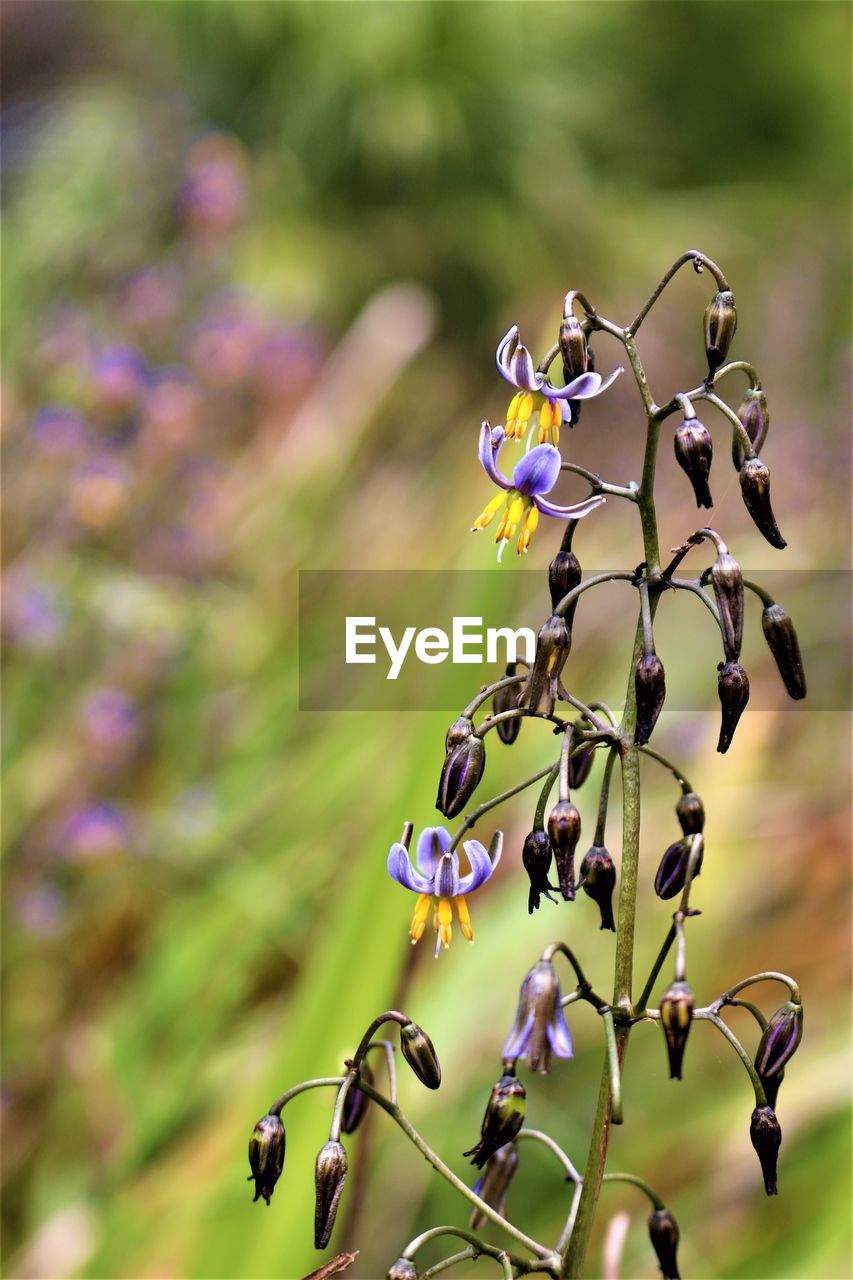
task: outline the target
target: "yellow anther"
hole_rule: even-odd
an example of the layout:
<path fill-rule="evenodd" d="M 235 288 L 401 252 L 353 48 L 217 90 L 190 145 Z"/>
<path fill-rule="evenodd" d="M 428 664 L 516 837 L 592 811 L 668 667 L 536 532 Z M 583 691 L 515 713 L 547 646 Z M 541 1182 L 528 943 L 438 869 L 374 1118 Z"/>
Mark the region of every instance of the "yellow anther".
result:
<path fill-rule="evenodd" d="M 499 493 L 490 501 L 471 526 L 471 531 L 478 531 L 484 528 L 489 524 L 505 502 L 505 497 L 503 493 Z"/>
<path fill-rule="evenodd" d="M 539 522 L 539 512 L 536 506 L 531 506 L 527 513 L 517 544 L 517 555 L 525 554 L 529 548 L 530 542 Z"/>
<path fill-rule="evenodd" d="M 513 397 L 507 410 L 505 428 L 506 437 L 511 438 L 514 436 L 516 427 L 518 408 L 521 397 L 521 393 L 517 392 Z"/>
<path fill-rule="evenodd" d="M 466 899 L 463 895 L 459 895 L 455 900 L 461 929 L 463 935 L 469 942 L 473 942 L 473 931 Z"/>
<path fill-rule="evenodd" d="M 502 536 L 508 540 L 512 538 L 524 513 L 525 503 L 521 497 L 516 497 L 510 503 L 504 521 L 504 530 Z"/>
<path fill-rule="evenodd" d="M 539 412 L 540 432 L 543 430 L 548 431 L 551 425 L 553 416 L 552 407 L 550 402 L 546 400 L 540 407 Z"/>
<path fill-rule="evenodd" d="M 533 414 L 535 405 L 532 393 L 526 393 L 521 396 L 517 411 L 517 416 L 520 422 L 526 424 Z"/>
<path fill-rule="evenodd" d="M 553 424 L 557 429 L 562 425 L 563 419 L 562 409 L 560 401 L 554 401 L 551 403 L 553 419 Z"/>
<path fill-rule="evenodd" d="M 452 934 L 452 908 L 450 899 L 446 898 L 440 898 L 437 911 L 438 923 L 438 930 L 441 942 L 446 948 L 450 945 Z"/>
<path fill-rule="evenodd" d="M 417 942 L 423 935 L 430 909 L 431 895 L 427 894 L 420 894 L 417 900 L 412 919 L 410 934 L 413 944 Z"/>

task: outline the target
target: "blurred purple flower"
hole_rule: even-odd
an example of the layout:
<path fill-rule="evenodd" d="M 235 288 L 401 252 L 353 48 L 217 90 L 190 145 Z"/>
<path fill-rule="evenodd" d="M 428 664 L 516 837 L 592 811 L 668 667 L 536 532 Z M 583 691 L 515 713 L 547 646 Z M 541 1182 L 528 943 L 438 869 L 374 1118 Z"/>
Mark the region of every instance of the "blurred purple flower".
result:
<path fill-rule="evenodd" d="M 111 417 L 125 415 L 134 408 L 143 390 L 146 374 L 146 366 L 141 354 L 135 348 L 125 345 L 115 345 L 102 350 L 94 361 L 92 371 L 92 382 L 96 406 L 101 412 Z"/>
<path fill-rule="evenodd" d="M 143 333 L 152 330 L 156 331 L 174 319 L 180 309 L 182 301 L 182 286 L 178 275 L 166 268 L 154 267 L 137 272 L 125 284 L 120 305 L 123 319 L 130 328 Z"/>
<path fill-rule="evenodd" d="M 43 453 L 62 458 L 66 458 L 78 454 L 86 443 L 86 424 L 81 415 L 71 408 L 60 405 L 47 405 L 38 410 L 32 420 L 32 431 L 36 444 Z"/>
<path fill-rule="evenodd" d="M 8 570 L 2 579 L 2 624 L 4 633 L 15 648 L 34 653 L 46 653 L 55 649 L 65 630 L 66 620 L 57 591 L 52 586 L 36 581 L 24 568 L 16 567 Z"/>
<path fill-rule="evenodd" d="M 131 845 L 131 832 L 129 820 L 116 806 L 100 801 L 72 814 L 64 825 L 59 837 L 59 850 L 62 855 L 72 861 L 81 862 L 95 861 L 123 855 L 129 852 Z"/>
<path fill-rule="evenodd" d="M 200 391 L 182 368 L 165 368 L 157 371 L 150 381 L 142 401 L 142 444 L 144 451 L 157 456 L 170 456 L 184 452 L 194 444 L 199 433 L 202 404 Z"/>
<path fill-rule="evenodd" d="M 63 895 L 53 886 L 46 886 L 26 891 L 17 898 L 16 907 L 16 914 L 22 925 L 27 931 L 40 936 L 47 937 L 55 935 L 60 925 L 64 904 Z"/>
<path fill-rule="evenodd" d="M 242 382 L 252 373 L 262 337 L 262 327 L 260 319 L 242 297 L 230 297 L 217 303 L 191 333 L 188 346 L 190 362 L 200 380 L 213 388 L 228 387 Z"/>
<path fill-rule="evenodd" d="M 181 194 L 181 204 L 189 225 L 194 230 L 210 234 L 220 234 L 232 230 L 242 218 L 246 202 L 245 169 L 245 157 L 242 146 L 235 138 L 219 134 L 211 134 L 197 141 L 190 149 L 187 156 L 187 175 Z"/>
<path fill-rule="evenodd" d="M 84 705 L 82 716 L 82 727 L 90 755 L 97 766 L 108 768 L 120 768 L 132 756 L 140 741 L 141 727 L 139 712 L 134 700 L 123 690 L 115 688 L 102 688 L 91 694 Z"/>
<path fill-rule="evenodd" d="M 95 457 L 77 472 L 72 478 L 69 490 L 69 512 L 75 521 L 86 528 L 95 531 L 106 530 L 118 522 L 125 512 L 130 497 L 130 477 L 126 467 L 110 454 L 102 453 Z"/>

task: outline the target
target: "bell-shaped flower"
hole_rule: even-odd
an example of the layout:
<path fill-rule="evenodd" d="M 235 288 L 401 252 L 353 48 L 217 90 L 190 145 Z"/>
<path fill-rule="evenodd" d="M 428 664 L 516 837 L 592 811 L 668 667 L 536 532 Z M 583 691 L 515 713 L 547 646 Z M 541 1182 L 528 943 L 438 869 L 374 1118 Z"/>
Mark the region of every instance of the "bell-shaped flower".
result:
<path fill-rule="evenodd" d="M 470 872 L 460 875 L 459 855 L 451 850 L 452 838 L 444 827 L 424 828 L 418 840 L 414 865 L 406 846 L 398 841 L 392 846 L 387 859 L 388 873 L 396 882 L 418 895 L 410 929 L 412 944 L 418 942 L 423 935 L 431 909 L 433 913 L 433 923 L 437 936 L 435 953 L 437 957 L 441 944 L 448 948 L 452 935 L 452 920 L 454 903 L 463 937 L 473 942 L 473 933 L 466 897 L 489 879 L 501 858 L 503 835 L 497 832 L 488 851 L 479 841 L 472 839 L 462 844 L 470 866 Z"/>
<path fill-rule="evenodd" d="M 515 1022 L 503 1047 L 502 1057 L 506 1062 L 522 1058 L 526 1059 L 532 1072 L 540 1071 L 544 1074 L 550 1071 L 552 1056 L 571 1058 L 573 1054 L 572 1041 L 562 1008 L 562 995 L 559 980 L 552 964 L 546 960 L 540 960 L 527 974 L 521 988 Z"/>
<path fill-rule="evenodd" d="M 508 409 L 506 419 L 506 434 L 508 438 L 522 438 L 533 426 L 538 425 L 538 441 L 558 444 L 560 427 L 563 421 L 571 417 L 570 403 L 595 397 L 607 389 L 622 371 L 620 366 L 606 380 L 593 371 L 583 373 L 562 387 L 555 387 L 543 371 L 535 368 L 530 352 L 520 341 L 518 327 L 513 325 L 498 345 L 496 353 L 497 366 L 500 373 L 516 390 Z"/>
<path fill-rule="evenodd" d="M 495 539 L 499 545 L 499 559 L 506 543 L 511 540 L 521 524 L 516 550 L 519 556 L 527 551 L 541 514 L 559 519 L 581 519 L 606 501 L 603 495 L 594 495 L 575 505 L 560 506 L 550 502 L 545 496 L 553 489 L 560 475 L 562 462 L 560 452 L 551 444 L 540 444 L 525 454 L 516 465 L 510 481 L 497 466 L 498 455 L 506 437 L 502 427 L 492 428 L 488 422 L 482 422 L 479 439 L 479 459 L 486 473 L 502 492 L 492 499 L 472 525 L 472 531 L 478 531 L 488 526 L 497 514 L 503 510 Z"/>

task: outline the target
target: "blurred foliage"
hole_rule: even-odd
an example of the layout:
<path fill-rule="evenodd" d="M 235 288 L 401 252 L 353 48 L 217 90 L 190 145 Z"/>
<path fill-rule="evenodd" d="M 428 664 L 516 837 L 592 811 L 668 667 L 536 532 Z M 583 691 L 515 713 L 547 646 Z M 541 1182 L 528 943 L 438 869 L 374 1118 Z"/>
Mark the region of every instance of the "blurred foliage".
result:
<path fill-rule="evenodd" d="M 688 3 L 60 3 L 8 0 L 2 10 L 4 73 L 3 473 L 4 491 L 4 1272 L 12 1277 L 299 1276 L 311 1270 L 312 1158 L 324 1139 L 329 1099 L 309 1094 L 289 1110 L 287 1168 L 269 1213 L 250 1203 L 244 1147 L 257 1114 L 289 1082 L 335 1070 L 372 1014 L 397 999 L 430 1029 L 446 1076 L 439 1096 L 400 1082 L 413 1119 L 457 1170 L 475 1133 L 521 978 L 542 944 L 568 928 L 596 986 L 608 985 L 613 951 L 587 902 L 528 920 L 516 857 L 530 809 L 520 800 L 505 816 L 508 857 L 476 906 L 477 946 L 457 944 L 436 964 L 406 947 L 409 901 L 385 878 L 384 855 L 404 819 L 430 822 L 446 716 L 297 712 L 297 569 L 492 566 L 491 543 L 464 535 L 486 492 L 472 449 L 479 419 L 505 411 L 491 349 L 512 320 L 546 343 L 569 284 L 586 289 L 605 315 L 629 317 L 676 253 L 694 244 L 725 265 L 741 313 L 736 350 L 761 368 L 774 416 L 767 452 L 789 568 L 849 569 L 849 8 L 838 3 Z M 798 974 L 807 1004 L 806 1038 L 781 1092 L 781 1199 L 765 1201 L 747 1136 L 751 1094 L 728 1047 L 696 1027 L 682 1086 L 665 1083 L 665 1054 L 653 1031 L 631 1039 L 624 1128 L 613 1136 L 613 1164 L 641 1172 L 670 1200 L 682 1226 L 685 1275 L 759 1277 L 849 1276 L 848 966 L 849 693 L 832 709 L 749 712 L 728 757 L 714 756 L 711 717 L 670 711 L 657 733 L 706 798 L 708 843 L 690 977 L 703 999 L 767 963 Z M 352 1144 L 356 1163 L 336 1240 L 362 1250 L 352 1275 L 376 1278 L 415 1232 L 436 1220 L 465 1221 L 462 1206 L 381 1116 Z M 578 1057 L 531 1090 L 530 1117 L 582 1161 L 601 1057 L 598 1026 L 580 1010 L 572 1019 Z M 643 330 L 643 350 L 658 397 L 699 380 L 705 282 L 683 274 Z M 588 408 L 571 444 L 578 462 L 621 478 L 636 474 L 640 445 L 634 392 L 624 385 Z M 566 1206 L 547 1154 L 524 1148 L 510 1212 L 533 1235 L 554 1235 Z M 719 435 L 715 521 L 750 571 L 782 564 L 750 528 Z M 635 564 L 640 554 L 632 514 L 611 505 L 577 537 L 584 565 Z M 651 1275 L 643 1207 L 629 1190 L 608 1190 L 588 1267 L 596 1275 L 607 1216 L 623 1207 L 632 1215 L 622 1274 Z M 705 625 L 687 603 L 663 635 L 669 681 L 689 691 L 708 679 L 683 628 Z M 673 787 L 649 770 L 642 853 L 650 868 L 672 836 Z M 682 476 L 661 451 L 662 545 L 676 544 L 696 522 Z M 526 730 L 512 754 L 490 750 L 490 789 L 539 766 L 543 746 Z M 602 681 L 620 681 L 633 626 L 614 597 Z M 645 884 L 636 970 L 650 963 L 669 918 Z M 797 617 L 808 663 L 827 645 L 826 612 Z M 527 567 L 546 565 L 554 532 L 540 531 Z M 745 650 L 748 665 L 765 661 L 754 614 Z M 587 827 L 594 813 L 596 774 L 579 799 Z M 574 645 L 596 649 L 579 613 Z M 492 573 L 493 608 L 510 565 Z"/>

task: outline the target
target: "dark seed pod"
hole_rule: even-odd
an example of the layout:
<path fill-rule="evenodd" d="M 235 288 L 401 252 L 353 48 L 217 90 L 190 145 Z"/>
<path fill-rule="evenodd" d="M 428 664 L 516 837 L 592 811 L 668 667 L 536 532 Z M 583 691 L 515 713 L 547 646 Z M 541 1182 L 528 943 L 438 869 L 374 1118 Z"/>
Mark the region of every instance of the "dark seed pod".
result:
<path fill-rule="evenodd" d="M 762 614 L 762 628 L 763 632 L 789 696 L 795 700 L 800 700 L 806 696 L 806 683 L 801 653 L 795 628 L 789 615 L 781 605 L 775 603 L 765 607 Z"/>
<path fill-rule="evenodd" d="M 738 410 L 737 415 L 749 438 L 754 451 L 758 453 L 766 439 L 770 423 L 770 417 L 764 392 L 760 388 L 748 389 Z M 740 471 L 745 460 L 745 452 L 738 434 L 733 432 L 732 451 L 732 459 L 736 470 Z"/>
<path fill-rule="evenodd" d="M 462 1155 L 471 1158 L 471 1163 L 480 1170 L 502 1146 L 513 1141 L 523 1124 L 526 1106 L 526 1090 L 522 1083 L 512 1074 L 505 1074 L 493 1087 L 482 1121 L 480 1142 Z"/>
<path fill-rule="evenodd" d="M 601 919 L 600 930 L 616 931 L 612 907 L 612 898 L 616 880 L 616 872 L 610 853 L 602 846 L 592 846 L 584 857 L 580 869 L 580 886 L 599 906 Z"/>
<path fill-rule="evenodd" d="M 697 793 L 688 790 L 683 792 L 676 806 L 676 814 L 684 836 L 702 833 L 704 828 L 705 814 L 703 803 Z"/>
<path fill-rule="evenodd" d="M 750 1138 L 760 1161 L 767 1196 L 778 1194 L 777 1181 L 777 1161 L 782 1139 L 781 1128 L 775 1113 L 770 1106 L 755 1107 L 752 1113 L 750 1127 Z"/>
<path fill-rule="evenodd" d="M 499 1213 L 503 1215 L 506 1194 L 519 1162 L 518 1150 L 513 1143 L 508 1143 L 496 1151 L 487 1163 L 483 1173 L 476 1183 L 473 1189 L 476 1194 Z M 487 1222 L 486 1215 L 476 1205 L 472 1212 L 470 1222 L 472 1230 L 479 1230 Z"/>
<path fill-rule="evenodd" d="M 418 1280 L 418 1272 L 413 1262 L 409 1259 L 401 1257 L 393 1264 L 386 1274 L 386 1280 Z"/>
<path fill-rule="evenodd" d="M 256 1124 L 251 1137 L 248 1150 L 251 1173 L 249 1179 L 255 1181 L 255 1193 L 253 1203 L 262 1197 L 268 1206 L 275 1187 L 282 1172 L 286 1146 L 286 1134 L 280 1116 L 269 1114 L 262 1117 Z"/>
<path fill-rule="evenodd" d="M 585 783 L 591 773 L 596 749 L 591 745 L 584 746 L 577 750 L 583 741 L 580 736 L 582 730 L 591 729 L 592 725 L 586 719 L 581 718 L 573 724 L 572 737 L 570 747 L 571 751 L 568 768 L 568 781 L 570 790 L 575 791 Z"/>
<path fill-rule="evenodd" d="M 482 779 L 485 766 L 485 749 L 482 739 L 471 733 L 460 741 L 447 753 L 441 774 L 435 807 L 448 818 L 458 816 Z"/>
<path fill-rule="evenodd" d="M 676 1220 L 667 1208 L 663 1208 L 652 1213 L 648 1220 L 649 1234 L 664 1280 L 680 1280 L 677 1262 L 677 1250 L 680 1237 L 680 1233 Z"/>
<path fill-rule="evenodd" d="M 429 1089 L 437 1090 L 441 1083 L 441 1068 L 434 1045 L 423 1029 L 412 1021 L 401 1027 L 400 1040 L 403 1056 L 419 1080 Z"/>
<path fill-rule="evenodd" d="M 696 500 L 697 508 L 712 508 L 713 502 L 708 483 L 713 451 L 712 440 L 709 432 L 697 418 L 683 420 L 676 430 L 674 437 L 674 448 L 676 460 L 691 482 Z"/>
<path fill-rule="evenodd" d="M 445 751 L 449 752 L 462 741 L 472 734 L 474 726 L 472 721 L 469 717 L 460 716 L 447 730 L 445 742 Z"/>
<path fill-rule="evenodd" d="M 637 664 L 635 674 L 637 717 L 635 740 L 639 744 L 646 744 L 650 738 L 664 703 L 666 689 L 664 668 L 662 663 L 655 653 L 642 655 Z"/>
<path fill-rule="evenodd" d="M 317 1250 L 325 1249 L 329 1242 L 334 1227 L 339 1201 L 348 1173 L 348 1163 L 346 1153 L 340 1142 L 329 1140 L 318 1154 L 315 1167 L 315 1200 L 314 1245 Z"/>
<path fill-rule="evenodd" d="M 787 544 L 778 527 L 771 507 L 769 470 L 759 458 L 752 458 L 744 462 L 739 474 L 742 495 L 745 505 L 757 528 L 768 542 L 777 549 L 784 549 Z"/>
<path fill-rule="evenodd" d="M 708 380 L 712 381 L 716 371 L 723 363 L 727 355 L 737 327 L 737 314 L 732 293 L 728 290 L 722 290 L 717 293 L 708 305 L 704 314 L 704 331 L 706 352 L 709 368 Z"/>
<path fill-rule="evenodd" d="M 683 1058 L 693 1016 L 694 998 L 692 990 L 685 981 L 674 981 L 663 995 L 660 1005 L 660 1018 L 666 1041 L 671 1079 L 681 1079 Z"/>
<path fill-rule="evenodd" d="M 558 695 L 558 682 L 571 648 L 571 635 L 562 616 L 554 614 L 539 631 L 534 662 L 517 703 L 518 707 L 527 709 L 532 713 L 553 714 Z"/>
<path fill-rule="evenodd" d="M 717 748 L 718 752 L 725 753 L 731 744 L 737 725 L 749 699 L 749 680 L 743 667 L 736 661 L 718 665 L 718 693 L 722 708 L 722 723 Z"/>
<path fill-rule="evenodd" d="M 345 1097 L 341 1122 L 341 1129 L 343 1133 L 350 1134 L 356 1131 L 363 1119 L 369 1104 L 369 1099 L 356 1082 L 350 1088 Z M 362 1062 L 359 1071 L 359 1082 L 363 1081 L 372 1086 L 375 1078 L 366 1062 Z"/>
<path fill-rule="evenodd" d="M 577 808 L 568 800 L 560 800 L 552 809 L 548 819 L 548 834 L 558 875 L 559 888 L 564 900 L 571 901 L 575 899 L 575 881 L 574 864 L 575 852 L 581 833 L 581 817 Z"/>
<path fill-rule="evenodd" d="M 515 708 L 518 695 L 518 686 L 509 685 L 497 691 L 493 698 L 493 713 L 497 715 Z M 496 727 L 496 731 L 500 740 L 507 745 L 514 743 L 518 737 L 520 730 L 522 717 L 516 716 L 503 721 L 499 721 Z M 516 676 L 517 671 L 517 665 L 514 661 L 506 666 L 506 677 Z"/>
<path fill-rule="evenodd" d="M 802 1038 L 803 1026 L 803 1007 L 799 1002 L 789 1001 L 773 1015 L 761 1037 L 755 1058 L 755 1067 L 762 1081 L 781 1074 L 785 1066 L 797 1049 Z"/>
<path fill-rule="evenodd" d="M 670 845 L 664 853 L 655 876 L 654 887 L 656 894 L 663 900 L 670 900 L 682 891 L 685 883 L 692 845 L 691 837 L 685 837 Z M 693 875 L 694 880 L 700 873 L 704 856 L 704 844 L 698 855 Z"/>
<path fill-rule="evenodd" d="M 744 615 L 744 594 L 743 577 L 739 563 L 727 552 L 721 552 L 711 569 L 711 580 L 717 603 L 721 622 L 724 650 L 727 662 L 736 662 L 740 655 L 743 637 Z"/>
<path fill-rule="evenodd" d="M 580 322 L 572 315 L 562 321 L 559 334 L 559 342 L 566 384 L 588 371 L 589 364 L 587 340 Z"/>
<path fill-rule="evenodd" d="M 549 567 L 549 586 L 552 606 L 555 610 L 563 598 L 572 590 L 579 585 L 582 579 L 582 571 L 580 563 L 573 551 L 561 549 L 555 556 Z M 566 625 L 571 629 L 577 604 L 576 599 L 566 608 Z"/>
<path fill-rule="evenodd" d="M 522 862 L 530 881 L 528 901 L 528 914 L 539 908 L 542 895 L 554 902 L 551 896 L 552 889 L 548 877 L 552 859 L 552 851 L 548 836 L 544 830 L 532 830 L 525 839 L 522 854 Z"/>

